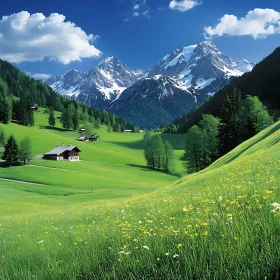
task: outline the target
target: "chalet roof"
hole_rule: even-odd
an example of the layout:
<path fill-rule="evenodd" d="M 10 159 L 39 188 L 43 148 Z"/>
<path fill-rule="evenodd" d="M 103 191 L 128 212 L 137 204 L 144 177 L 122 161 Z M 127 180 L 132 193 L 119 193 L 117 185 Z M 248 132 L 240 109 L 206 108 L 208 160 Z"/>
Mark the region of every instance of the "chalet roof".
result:
<path fill-rule="evenodd" d="M 45 155 L 59 155 L 66 151 L 71 151 L 76 148 L 76 150 L 77 148 L 79 152 L 81 152 L 76 146 L 70 145 L 66 146 L 62 145 L 63 146 L 57 146 L 49 152 L 44 154 Z"/>

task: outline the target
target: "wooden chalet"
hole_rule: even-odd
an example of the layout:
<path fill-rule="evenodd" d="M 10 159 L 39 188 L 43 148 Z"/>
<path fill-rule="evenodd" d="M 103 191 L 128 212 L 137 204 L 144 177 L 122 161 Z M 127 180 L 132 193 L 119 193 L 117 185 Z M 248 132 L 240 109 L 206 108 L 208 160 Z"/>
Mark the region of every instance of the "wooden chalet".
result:
<path fill-rule="evenodd" d="M 82 128 L 81 129 L 80 128 L 78 132 L 81 133 L 85 133 L 86 131 L 86 129 Z"/>
<path fill-rule="evenodd" d="M 79 161 L 79 154 L 81 151 L 80 149 L 75 146 L 72 146 L 71 144 L 67 146 L 61 145 L 63 146 L 57 146 L 49 152 L 44 154 L 43 158 L 49 160 L 55 160 L 59 161 L 60 160 Z"/>

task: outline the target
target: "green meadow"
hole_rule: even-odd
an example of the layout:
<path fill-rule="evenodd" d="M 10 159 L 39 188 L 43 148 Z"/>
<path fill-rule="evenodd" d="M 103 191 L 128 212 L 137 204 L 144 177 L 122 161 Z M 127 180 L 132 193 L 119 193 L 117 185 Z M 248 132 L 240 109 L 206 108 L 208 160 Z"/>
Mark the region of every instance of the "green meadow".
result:
<path fill-rule="evenodd" d="M 55 200 L 71 204 L 103 199 L 111 199 L 131 196 L 151 192 L 175 181 L 178 176 L 186 171 L 182 159 L 184 151 L 184 136 L 174 137 L 165 136 L 174 145 L 176 158 L 175 165 L 177 173 L 173 175 L 152 171 L 146 167 L 143 151 L 142 134 L 122 133 L 108 133 L 105 126 L 94 130 L 99 136 L 99 141 L 95 143 L 77 141 L 79 133 L 62 129 L 61 125 L 57 119 L 55 129 L 50 129 L 48 125 L 48 114 L 43 113 L 44 109 L 42 107 L 39 113 L 35 113 L 35 127 L 20 126 L 12 123 L 8 125 L 0 124 L 0 128 L 5 132 L 6 138 L 12 133 L 19 142 L 26 136 L 30 136 L 35 157 L 28 165 L 19 167 L 0 168 L 0 178 L 18 181 L 36 183 L 32 185 L 14 182 L 6 188 L 7 181 L 0 180 L 0 194 L 14 189 L 12 197 L 23 198 L 35 193 L 35 201 L 39 194 L 41 203 L 47 205 Z M 79 146 L 81 151 L 80 156 L 81 162 L 71 162 L 65 161 L 61 162 L 41 160 L 41 156 L 57 145 L 70 144 Z M 17 200 L 13 200 L 8 204 L 18 206 Z M 55 112 L 56 118 L 60 112 Z M 19 209 L 23 206 L 19 204 Z"/>
<path fill-rule="evenodd" d="M 26 166 L 0 169 L 0 177 L 23 182 L 0 181 L 0 279 L 187 279 L 280 279 L 280 253 L 279 249 L 280 227 L 280 121 L 251 138 L 201 172 L 178 178 L 179 174 L 186 172 L 182 158 L 184 151 L 184 135 L 162 135 L 175 147 L 177 176 L 151 171 L 144 166 L 142 134 L 107 133 L 105 126 L 96 132 L 101 136 L 98 143 L 76 143 L 82 151 L 80 162 L 53 162 L 36 159 Z M 77 133 L 64 131 L 60 129 L 51 130 L 46 127 L 46 115 L 39 112 L 36 116 L 36 126 L 31 128 L 21 127 L 14 124 L 0 125 L 0 129 L 4 129 L 6 136 L 12 133 L 19 140 L 28 134 L 32 140 L 35 154 L 42 154 L 58 144 L 74 143 Z"/>

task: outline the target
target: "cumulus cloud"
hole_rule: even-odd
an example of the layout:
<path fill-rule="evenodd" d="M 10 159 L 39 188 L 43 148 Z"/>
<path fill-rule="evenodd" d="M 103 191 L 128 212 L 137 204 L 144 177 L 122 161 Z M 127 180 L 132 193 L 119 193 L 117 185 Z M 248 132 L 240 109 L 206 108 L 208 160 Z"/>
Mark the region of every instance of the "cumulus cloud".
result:
<path fill-rule="evenodd" d="M 169 8 L 175 10 L 177 10 L 181 12 L 185 12 L 195 7 L 196 6 L 201 4 L 201 3 L 195 0 L 181 0 L 183 1 L 172 0 L 169 5 Z"/>
<path fill-rule="evenodd" d="M 78 27 L 73 23 L 65 20 L 65 15 L 54 13 L 47 17 L 41 13 L 31 14 L 27 11 L 23 11 L 18 13 L 7 16 L 3 16 L 0 22 L 0 57 L 5 60 L 15 63 L 19 63 L 25 61 L 40 61 L 46 58 L 66 64 L 68 64 L 73 61 L 79 61 L 84 58 L 98 57 L 102 52 L 92 45 L 92 43 L 97 37 L 91 34 L 87 35 L 80 27 Z"/>
<path fill-rule="evenodd" d="M 262 9 L 256 8 L 255 10 L 249 11 L 245 17 L 239 19 L 234 15 L 229 15 L 227 14 L 222 17 L 217 25 L 213 27 L 209 26 L 208 27 L 204 27 L 205 37 L 208 38 L 216 35 L 217 36 L 229 35 L 234 36 L 242 36 L 247 35 L 251 36 L 255 39 L 264 38 L 269 35 L 276 34 L 280 34 L 280 13 L 272 9 Z"/>

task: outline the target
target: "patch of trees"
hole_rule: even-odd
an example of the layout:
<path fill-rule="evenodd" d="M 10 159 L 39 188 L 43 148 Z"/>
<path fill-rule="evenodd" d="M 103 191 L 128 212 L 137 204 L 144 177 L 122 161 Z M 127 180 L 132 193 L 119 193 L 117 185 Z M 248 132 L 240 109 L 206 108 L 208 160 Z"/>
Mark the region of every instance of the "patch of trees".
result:
<path fill-rule="evenodd" d="M 5 140 L 4 134 L 2 131 L 0 134 L 0 141 L 1 141 L 0 145 L 4 143 L 4 150 L 3 154 L 1 158 L 3 159 L 8 167 L 20 164 L 20 160 L 25 166 L 26 162 L 28 162 L 33 158 L 32 147 L 31 141 L 29 137 L 25 137 L 20 143 L 20 145 L 19 146 L 17 142 L 13 135 L 11 135 L 5 144 Z"/>
<path fill-rule="evenodd" d="M 31 107 L 35 104 L 39 106 L 62 112 L 65 117 L 63 124 L 66 129 L 72 129 L 77 130 L 80 122 L 84 123 L 89 122 L 94 124 L 96 121 L 100 120 L 100 124 L 109 125 L 111 126 L 113 131 L 120 132 L 126 129 L 134 129 L 134 126 L 116 115 L 105 110 L 94 109 L 75 100 L 71 100 L 54 92 L 53 89 L 42 82 L 34 79 L 22 72 L 6 61 L 0 60 L 0 122 L 7 124 L 12 120 L 13 120 L 22 125 L 33 125 L 34 122 Z M 49 119 L 49 123 L 51 127 L 55 127 L 55 122 L 52 117 L 51 123 Z M 21 104 L 20 108 L 16 105 Z M 50 113 L 50 109 L 48 109 L 48 113 Z M 13 103 L 15 106 L 13 109 Z"/>
<path fill-rule="evenodd" d="M 168 141 L 163 142 L 160 136 L 158 135 L 152 137 L 151 133 L 150 132 L 146 132 L 143 139 L 145 148 L 144 153 L 147 164 L 147 166 L 153 169 L 160 170 L 167 172 L 172 173 L 174 168 L 174 152 L 173 148 L 169 143 Z"/>
<path fill-rule="evenodd" d="M 188 165 L 189 171 L 198 171 L 203 169 L 210 165 L 213 161 L 229 152 L 244 141 L 252 137 L 265 128 L 269 126 L 273 123 L 273 119 L 269 115 L 266 108 L 256 96 L 247 96 L 244 100 L 242 97 L 241 92 L 236 89 L 234 89 L 231 93 L 226 95 L 221 108 L 220 118 L 215 118 L 214 116 L 207 114 L 203 115 L 198 124 L 191 127 L 186 134 L 186 149 L 185 154 Z"/>

